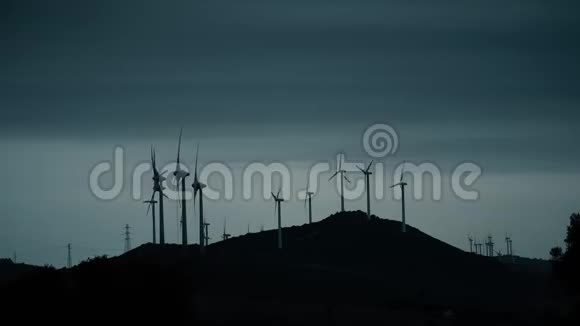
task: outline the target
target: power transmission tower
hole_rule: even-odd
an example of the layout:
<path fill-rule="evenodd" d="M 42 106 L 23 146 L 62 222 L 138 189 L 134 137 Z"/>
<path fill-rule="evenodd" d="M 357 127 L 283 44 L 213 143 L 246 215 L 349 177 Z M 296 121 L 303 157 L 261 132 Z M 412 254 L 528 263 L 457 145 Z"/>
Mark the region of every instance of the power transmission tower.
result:
<path fill-rule="evenodd" d="M 130 228 L 128 224 L 126 224 L 125 229 L 125 252 L 127 252 L 131 250 L 131 243 L 130 232 L 129 230 Z"/>
<path fill-rule="evenodd" d="M 71 268 L 72 266 L 71 249 L 71 245 L 70 242 L 67 246 L 68 255 L 67 258 L 67 268 Z"/>

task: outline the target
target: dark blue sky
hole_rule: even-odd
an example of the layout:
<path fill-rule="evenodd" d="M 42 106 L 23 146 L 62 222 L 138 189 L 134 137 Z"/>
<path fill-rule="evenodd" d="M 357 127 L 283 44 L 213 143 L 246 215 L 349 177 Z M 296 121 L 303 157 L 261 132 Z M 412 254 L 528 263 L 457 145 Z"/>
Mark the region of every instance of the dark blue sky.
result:
<path fill-rule="evenodd" d="M 536 221 L 521 232 L 522 248 L 529 255 L 545 256 L 553 243 L 559 241 L 567 217 L 577 206 L 580 156 L 577 127 L 580 121 L 580 22 L 578 1 L 497 0 L 451 1 L 272 1 L 7 1 L 0 2 L 0 140 L 2 176 L 18 194 L 42 183 L 35 194 L 46 206 L 41 209 L 12 197 L 1 199 L 0 245 L 8 252 L 22 246 L 23 239 L 34 236 L 40 246 L 63 239 L 82 226 L 70 222 L 80 210 L 99 216 L 98 205 L 107 205 L 107 211 L 140 216 L 126 222 L 147 227 L 134 203 L 123 197 L 113 203 L 96 203 L 85 188 L 90 167 L 111 157 L 114 145 L 126 146 L 131 163 L 146 160 L 149 143 L 166 144 L 165 159 L 172 159 L 178 127 L 186 128 L 187 159 L 191 162 L 194 142 L 217 145 L 206 150 L 208 160 L 247 162 L 254 160 L 311 161 L 330 158 L 340 150 L 367 161 L 359 141 L 364 128 L 375 122 L 387 122 L 398 130 L 402 142 L 397 160 L 431 161 L 448 168 L 464 161 L 477 161 L 484 169 L 482 202 L 472 207 L 450 201 L 416 209 L 425 214 L 436 211 L 454 221 L 453 228 L 431 223 L 419 225 L 427 232 L 460 246 L 466 232 L 505 232 L 486 217 L 505 215 L 515 219 L 510 228 L 527 219 Z M 101 239 L 116 239 L 118 225 L 109 219 L 92 241 L 96 247 Z M 51 190 L 47 183 L 86 197 L 71 204 L 67 192 Z M 24 168 L 39 172 L 41 181 L 13 172 Z M 466 215 L 479 216 L 474 225 L 457 223 Z M 383 215 L 396 214 L 396 204 L 390 203 Z M 544 185 L 563 195 L 546 197 Z M 48 235 L 38 225 L 52 225 Z M 96 223 L 94 217 L 85 217 L 88 226 Z M 31 260 L 42 261 L 40 254 L 30 254 Z M 26 223 L 13 216 L 26 215 Z M 542 241 L 541 230 L 549 230 Z"/>

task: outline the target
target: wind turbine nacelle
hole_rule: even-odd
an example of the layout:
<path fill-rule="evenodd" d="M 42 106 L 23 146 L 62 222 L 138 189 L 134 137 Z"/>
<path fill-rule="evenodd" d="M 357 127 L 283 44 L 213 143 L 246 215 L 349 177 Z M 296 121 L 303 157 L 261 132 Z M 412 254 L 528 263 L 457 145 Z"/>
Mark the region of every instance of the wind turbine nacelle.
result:
<path fill-rule="evenodd" d="M 205 184 L 201 183 L 195 183 L 191 185 L 194 190 L 201 190 L 207 187 Z"/>
<path fill-rule="evenodd" d="M 172 173 L 176 178 L 181 179 L 190 176 L 190 173 L 187 172 L 183 170 L 179 170 Z"/>

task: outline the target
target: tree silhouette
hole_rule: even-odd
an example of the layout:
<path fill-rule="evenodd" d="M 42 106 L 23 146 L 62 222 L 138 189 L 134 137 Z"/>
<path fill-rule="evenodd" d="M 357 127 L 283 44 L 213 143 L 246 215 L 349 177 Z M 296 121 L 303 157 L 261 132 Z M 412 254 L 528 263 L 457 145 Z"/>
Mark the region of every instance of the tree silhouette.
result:
<path fill-rule="evenodd" d="M 577 256 L 580 244 L 579 245 L 580 239 L 580 213 L 573 213 L 570 218 L 570 224 L 567 229 L 567 236 L 565 240 L 567 247 L 566 254 L 572 254 Z"/>
<path fill-rule="evenodd" d="M 550 251 L 556 276 L 564 280 L 572 291 L 579 292 L 580 288 L 580 213 L 573 213 L 570 217 L 570 223 L 567 228 L 567 235 L 565 239 L 566 247 L 566 252 L 562 254 L 562 249 L 558 247 L 554 248 Z"/>
<path fill-rule="evenodd" d="M 563 255 L 563 251 L 561 247 L 555 247 L 550 250 L 551 261 L 556 262 L 560 261 Z"/>

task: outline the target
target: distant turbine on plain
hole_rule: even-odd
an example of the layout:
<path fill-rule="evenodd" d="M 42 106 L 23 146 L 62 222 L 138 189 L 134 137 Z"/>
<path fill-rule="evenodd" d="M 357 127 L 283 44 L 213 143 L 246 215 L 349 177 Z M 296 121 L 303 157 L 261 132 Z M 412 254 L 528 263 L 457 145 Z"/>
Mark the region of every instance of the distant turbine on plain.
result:
<path fill-rule="evenodd" d="M 370 220 L 371 218 L 370 196 L 370 175 L 372 175 L 372 172 L 370 172 L 371 166 L 372 168 L 373 161 L 371 161 L 367 168 L 363 169 L 359 167 L 357 167 L 365 176 L 366 189 L 367 197 L 367 219 Z"/>
<path fill-rule="evenodd" d="M 305 209 L 307 204 L 308 206 L 308 221 L 310 225 L 312 222 L 312 197 L 314 194 L 314 192 L 310 191 L 310 187 L 309 178 L 307 180 L 306 194 L 305 197 L 305 203 L 304 201 Z"/>
<path fill-rule="evenodd" d="M 340 185 L 341 189 L 340 194 L 341 208 L 341 212 L 345 212 L 344 205 L 344 180 L 346 180 L 350 184 L 350 180 L 345 176 L 346 170 L 342 169 L 342 158 L 340 158 L 338 164 L 338 168 L 336 172 L 329 178 L 329 181 L 336 177 L 336 176 L 340 174 Z"/>
<path fill-rule="evenodd" d="M 404 164 L 403 166 L 403 170 L 402 170 L 399 183 L 393 185 L 389 188 L 394 188 L 400 186 L 401 190 L 402 198 L 402 232 L 405 233 L 406 231 L 406 226 L 405 205 L 405 188 L 408 184 L 407 183 L 403 181 L 404 171 Z"/>
<path fill-rule="evenodd" d="M 506 254 L 509 256 L 513 256 L 512 243 L 511 235 L 506 234 L 506 239 L 505 237 L 506 245 Z"/>
<path fill-rule="evenodd" d="M 232 235 L 228 234 L 226 230 L 227 226 L 227 220 L 224 216 L 224 227 L 222 236 L 222 240 L 228 240 L 231 236 Z"/>
<path fill-rule="evenodd" d="M 474 242 L 473 238 L 469 235 L 468 234 L 468 239 L 470 247 L 470 253 L 473 253 L 473 240 Z"/>
<path fill-rule="evenodd" d="M 183 246 L 187 246 L 188 242 L 186 208 L 186 178 L 191 174 L 181 169 L 180 158 L 180 150 L 181 146 L 183 129 L 181 129 L 179 136 L 177 154 L 176 169 L 173 173 L 176 180 L 178 194 L 181 186 L 181 219 L 182 241 Z"/>
<path fill-rule="evenodd" d="M 281 249 L 283 248 L 282 238 L 281 219 L 281 203 L 285 200 L 280 197 L 280 189 L 277 194 L 272 193 L 272 195 L 275 201 L 275 214 L 277 211 L 278 219 L 278 248 Z"/>

